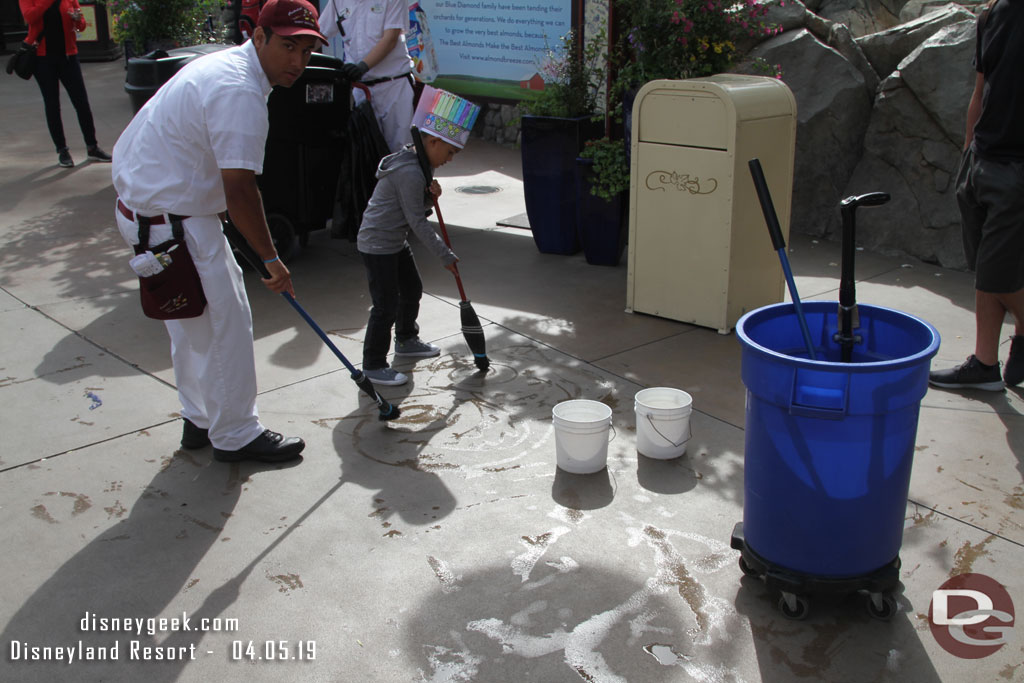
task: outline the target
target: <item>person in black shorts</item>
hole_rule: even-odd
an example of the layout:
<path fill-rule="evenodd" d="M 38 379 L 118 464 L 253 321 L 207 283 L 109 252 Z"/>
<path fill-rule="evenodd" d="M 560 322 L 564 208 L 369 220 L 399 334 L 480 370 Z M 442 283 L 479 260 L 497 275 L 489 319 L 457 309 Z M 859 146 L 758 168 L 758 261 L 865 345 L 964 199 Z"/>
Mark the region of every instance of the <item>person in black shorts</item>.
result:
<path fill-rule="evenodd" d="M 961 215 L 964 250 L 969 267 L 975 271 L 975 303 L 976 337 L 974 353 L 958 367 L 930 372 L 930 384 L 947 388 L 969 388 L 998 391 L 1024 382 L 1024 72 L 1024 0 L 992 0 L 979 17 L 974 65 L 978 75 L 968 110 L 964 153 L 958 174 L 956 192 Z M 998 354 L 999 334 L 1007 312 L 1013 316 L 1015 325 L 1008 360 L 1001 374 Z"/>

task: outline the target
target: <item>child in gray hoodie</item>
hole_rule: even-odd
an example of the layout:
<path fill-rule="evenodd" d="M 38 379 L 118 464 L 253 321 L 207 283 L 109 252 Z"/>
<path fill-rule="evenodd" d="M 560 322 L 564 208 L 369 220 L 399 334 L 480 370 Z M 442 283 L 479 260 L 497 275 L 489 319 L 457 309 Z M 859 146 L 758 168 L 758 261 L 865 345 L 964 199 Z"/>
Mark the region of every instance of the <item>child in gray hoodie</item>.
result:
<path fill-rule="evenodd" d="M 433 199 L 441 195 L 441 187 L 427 174 L 451 160 L 464 145 L 479 108 L 451 94 L 427 87 L 422 95 L 413 123 L 424 133 L 421 154 L 411 145 L 382 159 L 376 174 L 378 180 L 364 215 L 357 237 L 357 246 L 365 265 L 372 302 L 363 349 L 363 372 L 375 384 L 395 386 L 407 383 L 408 377 L 388 366 L 387 358 L 394 326 L 396 356 L 431 357 L 441 354 L 438 346 L 420 340 L 417 319 L 422 291 L 422 282 L 407 238 L 411 230 L 453 274 L 457 258 L 427 220 Z"/>

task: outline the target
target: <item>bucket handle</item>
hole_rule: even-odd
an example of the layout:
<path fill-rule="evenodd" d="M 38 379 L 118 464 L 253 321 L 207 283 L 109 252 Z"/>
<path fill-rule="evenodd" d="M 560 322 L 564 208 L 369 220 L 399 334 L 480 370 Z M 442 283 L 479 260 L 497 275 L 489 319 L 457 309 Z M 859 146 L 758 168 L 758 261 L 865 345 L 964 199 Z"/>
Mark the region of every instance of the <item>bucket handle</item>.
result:
<path fill-rule="evenodd" d="M 668 443 L 677 448 L 681 447 L 689 441 L 692 435 L 692 429 L 689 421 L 687 421 L 687 433 L 685 438 L 681 442 L 677 444 L 660 432 L 655 425 L 650 413 L 646 413 L 644 414 L 651 426 L 658 435 Z"/>

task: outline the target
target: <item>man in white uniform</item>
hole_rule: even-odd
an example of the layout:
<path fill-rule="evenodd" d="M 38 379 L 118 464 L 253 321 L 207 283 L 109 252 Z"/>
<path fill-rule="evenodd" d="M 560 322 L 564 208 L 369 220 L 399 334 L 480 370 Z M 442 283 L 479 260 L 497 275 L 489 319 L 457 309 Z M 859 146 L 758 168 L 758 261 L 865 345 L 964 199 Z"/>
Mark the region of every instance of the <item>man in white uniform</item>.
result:
<path fill-rule="evenodd" d="M 413 93 L 410 78 L 412 63 L 405 41 L 405 34 L 409 29 L 409 12 L 406 0 L 323 0 L 323 8 L 319 21 L 320 31 L 329 38 L 340 34 L 344 46 L 345 62 L 344 75 L 352 81 L 360 81 L 370 87 L 371 103 L 383 136 L 392 152 L 396 152 L 412 142 L 410 131 L 413 112 Z M 353 90 L 357 106 L 366 98 L 359 88 Z"/>
<path fill-rule="evenodd" d="M 269 121 L 266 101 L 273 85 L 289 87 L 300 77 L 316 45 L 327 40 L 317 30 L 316 9 L 305 0 L 270 0 L 263 8 L 251 41 L 195 60 L 162 86 L 133 119 L 114 147 L 112 174 L 118 200 L 115 214 L 121 234 L 130 245 L 139 243 L 139 218 L 151 224 L 150 246 L 171 238 L 170 216 L 183 217 L 184 239 L 197 268 L 208 304 L 200 317 L 165 321 L 171 340 L 171 353 L 184 421 L 182 447 L 201 448 L 212 443 L 216 460 L 228 462 L 253 459 L 272 463 L 296 458 L 305 446 L 301 438 L 285 438 L 261 425 L 256 408 L 256 383 L 251 314 L 240 269 L 223 234 L 219 215 L 227 209 L 234 224 L 264 261 L 271 276 L 263 282 L 273 291 L 294 293 L 289 272 L 277 256 L 265 219 L 256 177 L 262 170 Z"/>

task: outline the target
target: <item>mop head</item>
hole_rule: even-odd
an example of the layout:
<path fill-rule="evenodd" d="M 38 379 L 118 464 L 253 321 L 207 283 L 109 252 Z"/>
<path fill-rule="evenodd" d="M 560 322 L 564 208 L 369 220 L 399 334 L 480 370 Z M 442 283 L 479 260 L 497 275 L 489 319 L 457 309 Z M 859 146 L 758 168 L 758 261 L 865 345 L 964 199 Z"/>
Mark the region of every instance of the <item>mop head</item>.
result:
<path fill-rule="evenodd" d="M 486 352 L 486 344 L 481 324 L 478 317 L 473 308 L 470 301 L 466 300 L 460 302 L 460 313 L 463 335 L 474 356 L 474 361 L 479 370 L 486 371 L 490 364 Z"/>
<path fill-rule="evenodd" d="M 353 379 L 359 387 L 377 403 L 379 410 L 378 421 L 389 421 L 397 418 L 401 415 L 398 407 L 383 399 L 376 390 L 371 381 L 364 373 L 360 372 L 353 374 Z"/>
<path fill-rule="evenodd" d="M 388 421 L 396 419 L 400 416 L 400 411 L 398 407 L 393 404 L 385 402 L 385 404 L 380 407 L 380 412 L 378 416 L 378 421 Z"/>

